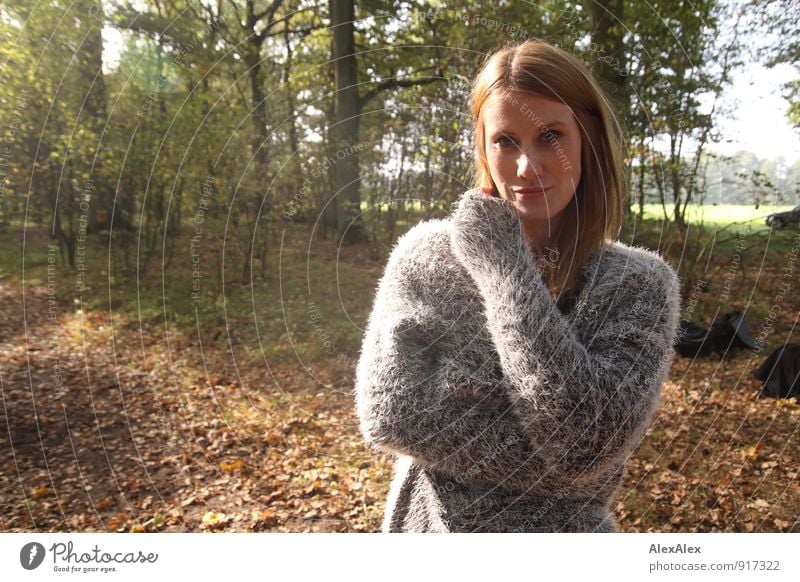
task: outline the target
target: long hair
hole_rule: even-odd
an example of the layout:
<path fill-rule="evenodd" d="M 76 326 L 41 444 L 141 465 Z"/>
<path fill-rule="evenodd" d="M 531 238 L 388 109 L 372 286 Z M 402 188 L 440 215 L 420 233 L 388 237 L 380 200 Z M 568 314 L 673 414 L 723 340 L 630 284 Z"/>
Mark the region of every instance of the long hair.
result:
<path fill-rule="evenodd" d="M 565 209 L 561 226 L 551 242 L 551 252 L 539 259 L 542 273 L 552 295 L 556 298 L 574 296 L 582 283 L 583 268 L 592 253 L 601 250 L 608 239 L 615 240 L 619 235 L 622 222 L 622 210 L 626 191 L 623 152 L 622 130 L 607 96 L 588 70 L 577 58 L 561 49 L 539 39 L 529 39 L 520 43 L 508 44 L 487 57 L 473 83 L 470 98 L 470 106 L 476 151 L 474 187 L 494 188 L 485 151 L 485 133 L 481 111 L 488 98 L 494 94 L 499 96 L 508 91 L 524 91 L 558 101 L 570 107 L 574 113 L 581 137 L 581 176 L 575 195 Z"/>

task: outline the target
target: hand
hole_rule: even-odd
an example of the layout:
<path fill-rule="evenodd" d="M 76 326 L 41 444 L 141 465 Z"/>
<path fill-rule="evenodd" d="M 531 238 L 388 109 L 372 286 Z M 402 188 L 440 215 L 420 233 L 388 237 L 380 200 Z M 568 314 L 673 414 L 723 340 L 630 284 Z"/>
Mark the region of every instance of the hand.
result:
<path fill-rule="evenodd" d="M 522 262 L 533 258 L 533 250 L 527 241 L 518 212 L 510 203 L 499 197 L 492 197 L 490 192 L 486 192 L 479 188 L 474 188 L 466 191 L 458 201 L 458 206 L 453 215 L 454 231 L 452 241 L 453 250 L 459 260 L 476 279 L 499 269 L 503 273 L 507 273 Z"/>

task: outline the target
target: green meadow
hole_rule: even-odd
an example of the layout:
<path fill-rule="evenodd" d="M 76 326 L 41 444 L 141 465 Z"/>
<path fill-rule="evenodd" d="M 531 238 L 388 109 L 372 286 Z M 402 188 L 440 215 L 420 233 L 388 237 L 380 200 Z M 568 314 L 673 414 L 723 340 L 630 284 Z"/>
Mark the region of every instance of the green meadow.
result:
<path fill-rule="evenodd" d="M 787 211 L 793 209 L 792 205 L 761 206 L 757 209 L 752 205 L 716 204 L 710 205 L 690 205 L 687 209 L 687 221 L 695 224 L 702 223 L 709 226 L 714 225 L 719 227 L 728 225 L 732 223 L 736 223 L 756 229 L 768 229 L 765 220 L 766 216 L 773 213 Z M 645 204 L 644 209 L 644 219 L 664 220 L 664 212 L 661 204 Z M 667 211 L 671 216 L 672 208 L 667 205 Z M 638 211 L 638 206 L 634 206 L 634 211 Z"/>

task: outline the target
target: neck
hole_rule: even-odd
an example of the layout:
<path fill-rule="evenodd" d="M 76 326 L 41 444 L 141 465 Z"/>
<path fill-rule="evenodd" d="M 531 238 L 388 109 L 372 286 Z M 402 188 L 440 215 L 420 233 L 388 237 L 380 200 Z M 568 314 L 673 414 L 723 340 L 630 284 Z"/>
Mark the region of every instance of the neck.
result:
<path fill-rule="evenodd" d="M 544 247 L 553 246 L 550 244 L 555 238 L 555 234 L 558 225 L 552 221 L 550 223 L 538 224 L 525 223 L 524 226 L 525 235 L 530 245 L 536 254 L 541 257 L 546 252 Z"/>

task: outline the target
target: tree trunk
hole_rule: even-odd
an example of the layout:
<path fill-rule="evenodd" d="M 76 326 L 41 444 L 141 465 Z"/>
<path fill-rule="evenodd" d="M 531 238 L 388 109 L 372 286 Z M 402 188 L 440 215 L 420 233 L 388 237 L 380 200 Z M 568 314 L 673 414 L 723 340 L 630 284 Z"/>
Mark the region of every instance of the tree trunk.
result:
<path fill-rule="evenodd" d="M 616 113 L 623 128 L 627 128 L 630 108 L 629 86 L 627 74 L 627 61 L 625 47 L 623 43 L 624 0 L 590 0 L 584 3 L 590 16 L 591 36 L 593 45 L 599 48 L 597 54 L 591 55 L 592 68 L 609 95 Z M 620 236 L 622 240 L 626 240 L 630 213 L 630 205 L 626 203 L 623 207 L 623 221 Z"/>
<path fill-rule="evenodd" d="M 333 58 L 335 65 L 335 113 L 331 130 L 333 141 L 335 158 L 332 166 L 334 186 L 333 194 L 337 199 L 337 232 L 345 243 L 361 243 L 367 241 L 360 215 L 361 211 L 359 166 L 358 151 L 360 111 L 361 107 L 357 84 L 357 74 L 354 44 L 354 0 L 330 0 L 331 24 L 333 31 Z"/>
<path fill-rule="evenodd" d="M 92 136 L 98 140 L 96 144 L 97 155 L 87 157 L 85 161 L 89 166 L 86 171 L 91 177 L 93 186 L 88 217 L 88 233 L 110 228 L 111 212 L 113 201 L 113 192 L 104 178 L 102 167 L 101 137 L 107 121 L 106 106 L 107 94 L 102 67 L 102 58 L 103 44 L 102 35 L 103 21 L 102 4 L 93 1 L 79 0 L 75 6 L 80 14 L 87 14 L 94 10 L 94 18 L 81 19 L 88 28 L 80 53 L 80 65 L 79 74 L 86 88 L 85 100 L 82 107 L 80 125 L 91 130 Z"/>
<path fill-rule="evenodd" d="M 250 83 L 253 110 L 251 119 L 254 127 L 252 146 L 255 167 L 256 183 L 261 184 L 267 184 L 268 151 L 267 146 L 268 138 L 266 99 L 263 86 L 263 70 L 260 61 L 260 42 L 251 42 L 247 51 L 245 61 L 248 67 L 248 75 Z"/>
<path fill-rule="evenodd" d="M 290 154 L 292 158 L 289 164 L 290 171 L 289 178 L 289 194 L 286 203 L 296 194 L 300 188 L 300 182 L 302 178 L 300 165 L 299 142 L 295 107 L 293 91 L 291 85 L 291 72 L 293 60 L 293 54 L 290 35 L 289 25 L 287 20 L 284 29 L 284 41 L 286 45 L 286 61 L 282 71 L 282 86 L 285 90 L 287 107 Z"/>
<path fill-rule="evenodd" d="M 629 104 L 628 92 L 627 60 L 623 37 L 624 29 L 622 25 L 624 13 L 624 0 L 592 0 L 584 3 L 590 13 L 591 36 L 593 45 L 598 47 L 598 53 L 591 55 L 592 69 L 609 93 L 623 126 L 627 123 Z"/>

